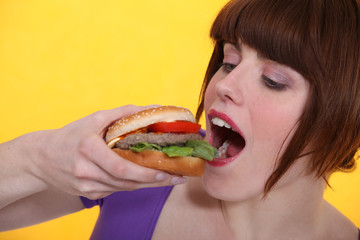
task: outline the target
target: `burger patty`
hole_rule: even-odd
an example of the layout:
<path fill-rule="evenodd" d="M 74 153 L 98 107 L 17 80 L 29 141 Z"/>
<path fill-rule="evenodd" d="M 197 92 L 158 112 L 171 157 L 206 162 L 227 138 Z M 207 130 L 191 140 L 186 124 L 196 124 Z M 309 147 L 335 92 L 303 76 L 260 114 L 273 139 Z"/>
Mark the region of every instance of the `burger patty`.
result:
<path fill-rule="evenodd" d="M 143 134 L 139 133 L 140 134 L 134 134 L 126 136 L 125 138 L 120 141 L 117 142 L 115 146 L 116 148 L 127 149 L 130 147 L 134 146 L 138 143 L 140 142 L 144 142 L 154 144 L 156 144 L 163 147 L 163 146 L 174 145 L 178 145 L 180 146 L 186 143 L 186 141 L 191 140 L 202 140 L 202 137 L 198 134 L 183 134 L 167 133 L 159 134 L 151 133 L 147 133 Z"/>

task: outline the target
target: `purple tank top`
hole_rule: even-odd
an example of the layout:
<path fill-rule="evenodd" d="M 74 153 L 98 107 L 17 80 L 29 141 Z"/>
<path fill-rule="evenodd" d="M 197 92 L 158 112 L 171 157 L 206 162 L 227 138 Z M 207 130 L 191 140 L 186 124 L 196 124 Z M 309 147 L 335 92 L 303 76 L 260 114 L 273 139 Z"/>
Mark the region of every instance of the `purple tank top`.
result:
<path fill-rule="evenodd" d="M 127 239 L 140 239 L 149 240 L 151 239 L 160 214 L 167 199 L 173 188 L 173 186 L 168 186 L 166 187 L 150 188 L 131 191 L 117 192 L 105 198 L 97 200 L 92 200 L 82 197 L 81 200 L 86 208 L 90 208 L 98 204 L 100 208 L 100 213 L 91 237 L 92 240 L 102 239 L 100 240 Z M 359 240 L 360 240 L 360 228 L 359 230 Z"/>
<path fill-rule="evenodd" d="M 126 239 L 142 239 L 146 240 L 151 239 L 157 222 L 162 209 L 173 187 L 174 186 L 168 186 L 166 187 L 150 188 L 133 191 L 125 191 L 112 194 L 105 198 L 97 200 L 92 200 L 82 197 L 81 200 L 86 208 L 90 208 L 98 204 L 100 208 L 100 213 L 96 224 L 92 234 L 91 239 L 95 240 L 99 239 L 103 240 Z"/>

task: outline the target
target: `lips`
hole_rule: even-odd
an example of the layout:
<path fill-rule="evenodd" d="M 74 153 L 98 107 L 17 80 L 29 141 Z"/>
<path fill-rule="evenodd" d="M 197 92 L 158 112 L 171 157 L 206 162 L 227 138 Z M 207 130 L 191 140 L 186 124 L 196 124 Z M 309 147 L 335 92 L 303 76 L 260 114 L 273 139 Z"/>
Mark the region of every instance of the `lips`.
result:
<path fill-rule="evenodd" d="M 208 163 L 213 166 L 222 166 L 227 164 L 233 161 L 240 152 L 245 148 L 246 142 L 241 132 L 230 118 L 224 114 L 212 110 L 209 114 L 209 118 L 211 121 L 211 132 L 209 141 L 214 147 L 218 149 L 218 153 L 215 159 Z"/>

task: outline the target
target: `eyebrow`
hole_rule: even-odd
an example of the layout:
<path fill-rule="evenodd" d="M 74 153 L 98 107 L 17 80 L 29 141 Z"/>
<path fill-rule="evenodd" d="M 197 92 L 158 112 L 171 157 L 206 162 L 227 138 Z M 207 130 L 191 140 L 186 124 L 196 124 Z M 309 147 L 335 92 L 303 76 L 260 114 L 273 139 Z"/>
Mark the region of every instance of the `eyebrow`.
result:
<path fill-rule="evenodd" d="M 235 49 L 239 51 L 241 54 L 242 51 L 241 46 L 238 42 L 235 44 L 229 43 L 232 44 L 235 48 Z"/>
<path fill-rule="evenodd" d="M 242 52 L 241 45 L 240 46 L 239 42 L 235 43 L 233 43 L 225 41 L 224 44 L 227 44 L 225 43 L 232 45 L 235 49 L 241 53 Z M 266 60 L 269 58 L 267 58 L 262 55 L 257 51 L 256 50 L 258 59 L 262 60 Z"/>
<path fill-rule="evenodd" d="M 229 44 L 235 48 L 235 49 L 241 53 L 242 52 L 241 47 L 239 44 L 240 43 L 233 43 L 228 41 L 224 41 L 223 44 L 224 47 L 226 45 L 224 44 Z"/>

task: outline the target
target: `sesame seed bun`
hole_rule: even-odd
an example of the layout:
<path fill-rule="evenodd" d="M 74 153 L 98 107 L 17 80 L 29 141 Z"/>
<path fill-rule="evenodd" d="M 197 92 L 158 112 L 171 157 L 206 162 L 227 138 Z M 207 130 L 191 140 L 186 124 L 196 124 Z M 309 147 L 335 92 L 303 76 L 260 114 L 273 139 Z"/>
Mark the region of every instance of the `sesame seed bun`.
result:
<path fill-rule="evenodd" d="M 128 116 L 124 117 L 117 121 L 109 128 L 105 137 L 106 144 L 114 139 L 127 133 L 131 132 L 140 128 L 146 127 L 150 125 L 158 122 L 167 121 L 184 121 L 195 122 L 194 117 L 190 110 L 181 107 L 171 106 L 160 106 L 162 107 L 151 108 L 144 110 Z"/>

